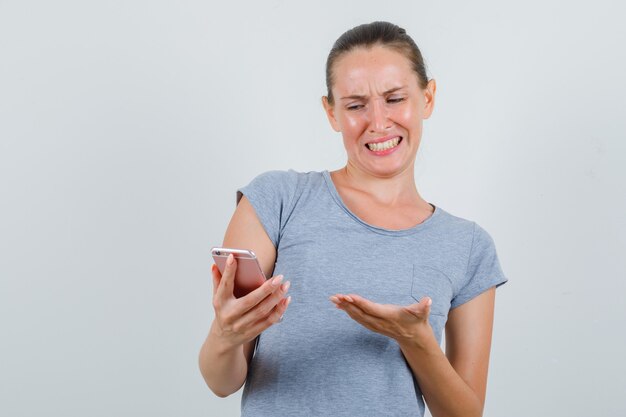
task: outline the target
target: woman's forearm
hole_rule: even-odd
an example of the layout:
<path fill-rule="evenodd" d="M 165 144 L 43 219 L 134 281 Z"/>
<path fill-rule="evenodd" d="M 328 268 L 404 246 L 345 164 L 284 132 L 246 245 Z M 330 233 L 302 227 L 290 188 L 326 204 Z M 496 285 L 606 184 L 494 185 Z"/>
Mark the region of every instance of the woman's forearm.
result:
<path fill-rule="evenodd" d="M 472 389 L 456 372 L 439 346 L 434 335 L 430 335 L 419 344 L 411 341 L 398 342 L 402 351 L 419 385 L 433 417 L 482 417 L 483 403 Z"/>
<path fill-rule="evenodd" d="M 214 322 L 204 343 L 201 348 L 199 356 L 199 364 L 202 375 L 209 388 L 217 395 L 221 397 L 225 397 L 237 391 L 244 384 L 247 373 L 248 364 L 244 345 L 234 346 L 226 346 L 220 340 L 217 327 Z"/>

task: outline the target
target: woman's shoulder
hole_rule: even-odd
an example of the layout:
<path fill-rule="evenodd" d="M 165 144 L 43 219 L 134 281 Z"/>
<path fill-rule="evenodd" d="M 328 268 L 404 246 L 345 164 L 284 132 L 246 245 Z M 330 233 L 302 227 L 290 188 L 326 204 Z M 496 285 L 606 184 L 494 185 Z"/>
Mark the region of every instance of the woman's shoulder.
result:
<path fill-rule="evenodd" d="M 264 172 L 258 175 L 247 185 L 237 190 L 237 203 L 244 195 L 249 200 L 275 246 L 278 247 L 281 233 L 298 206 L 309 201 L 306 197 L 311 195 L 311 191 L 323 180 L 323 174 L 319 172 L 298 172 L 294 170 L 281 171 L 275 170 Z"/>
<path fill-rule="evenodd" d="M 287 170 L 272 170 L 263 172 L 257 175 L 253 180 L 260 180 L 272 182 L 296 182 L 300 180 L 323 179 L 323 172 L 319 171 L 314 171 L 302 172 L 291 169 Z"/>
<path fill-rule="evenodd" d="M 301 172 L 292 169 L 288 170 L 275 170 L 267 171 L 257 175 L 250 183 L 249 186 L 263 187 L 275 189 L 282 189 L 287 192 L 291 191 L 292 192 L 319 184 L 323 181 L 323 172 L 313 171 L 305 172 Z"/>
<path fill-rule="evenodd" d="M 439 213 L 440 224 L 447 228 L 459 230 L 473 229 L 475 222 L 469 219 L 453 214 L 445 209 L 444 209 L 437 205 L 437 210 Z"/>
<path fill-rule="evenodd" d="M 441 233 L 449 237 L 454 236 L 462 236 L 467 239 L 468 237 L 471 241 L 480 240 L 492 240 L 490 235 L 477 221 L 473 220 L 453 214 L 439 207 L 436 208 L 439 210 L 439 223 Z"/>
<path fill-rule="evenodd" d="M 308 172 L 301 172 L 290 169 L 291 170 L 274 170 L 263 172 L 255 177 L 245 186 L 238 189 L 238 201 L 242 194 L 262 194 L 288 201 L 310 189 L 317 187 L 323 182 L 323 172 L 312 171 Z"/>

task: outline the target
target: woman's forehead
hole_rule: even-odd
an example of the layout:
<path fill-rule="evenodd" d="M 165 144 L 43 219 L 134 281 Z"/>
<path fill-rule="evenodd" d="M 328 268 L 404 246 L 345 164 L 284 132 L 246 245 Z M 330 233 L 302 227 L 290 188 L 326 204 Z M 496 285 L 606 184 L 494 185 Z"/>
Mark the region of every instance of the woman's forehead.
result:
<path fill-rule="evenodd" d="M 405 86 L 409 87 L 417 85 L 417 76 L 413 70 L 409 60 L 401 53 L 385 47 L 376 46 L 371 48 L 358 48 L 345 54 L 337 61 L 333 72 L 334 86 L 338 91 L 347 92 L 351 94 L 364 94 L 374 89 L 380 93 L 392 89 Z"/>

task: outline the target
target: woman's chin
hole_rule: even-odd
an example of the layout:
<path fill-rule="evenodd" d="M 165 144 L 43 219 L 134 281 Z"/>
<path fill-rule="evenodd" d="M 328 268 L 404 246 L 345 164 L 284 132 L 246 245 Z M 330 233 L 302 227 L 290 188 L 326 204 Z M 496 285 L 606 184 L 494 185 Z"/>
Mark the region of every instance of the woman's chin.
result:
<path fill-rule="evenodd" d="M 389 178 L 397 176 L 403 174 L 407 168 L 406 164 L 377 164 L 369 166 L 366 171 L 373 176 L 383 178 Z"/>

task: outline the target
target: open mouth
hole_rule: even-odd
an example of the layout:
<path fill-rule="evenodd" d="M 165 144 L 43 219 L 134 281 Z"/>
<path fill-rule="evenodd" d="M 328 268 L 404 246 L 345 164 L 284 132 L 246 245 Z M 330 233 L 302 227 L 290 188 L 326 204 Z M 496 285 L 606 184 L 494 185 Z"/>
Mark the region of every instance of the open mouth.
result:
<path fill-rule="evenodd" d="M 376 152 L 385 151 L 397 147 L 403 138 L 401 136 L 397 136 L 397 137 L 387 140 L 383 142 L 371 143 L 367 143 L 365 146 L 370 150 Z"/>

